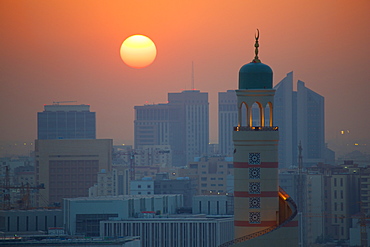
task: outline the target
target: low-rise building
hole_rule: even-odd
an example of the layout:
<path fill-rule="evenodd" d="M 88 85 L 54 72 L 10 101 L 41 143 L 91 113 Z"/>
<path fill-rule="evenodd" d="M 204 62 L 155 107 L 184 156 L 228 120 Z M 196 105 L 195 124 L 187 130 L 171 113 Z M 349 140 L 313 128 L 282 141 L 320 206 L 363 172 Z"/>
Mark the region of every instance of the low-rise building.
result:
<path fill-rule="evenodd" d="M 64 213 L 64 224 L 66 229 L 66 233 L 72 235 L 78 234 L 88 236 L 99 236 L 99 222 L 103 220 L 116 219 L 120 220 L 138 217 L 144 212 L 154 212 L 157 214 L 175 214 L 177 209 L 183 207 L 183 202 L 182 195 L 124 195 L 126 196 L 108 197 L 99 197 L 91 198 L 87 197 L 81 198 L 74 198 L 64 199 L 64 203 L 63 207 Z"/>
<path fill-rule="evenodd" d="M 107 237 L 132 236 L 140 236 L 142 244 L 142 247 L 193 247 L 218 246 L 223 243 L 232 240 L 234 236 L 233 218 L 229 217 L 198 217 L 193 215 L 185 217 L 173 216 L 172 215 L 167 218 L 142 218 L 136 219 L 101 221 L 100 224 L 100 237 Z"/>

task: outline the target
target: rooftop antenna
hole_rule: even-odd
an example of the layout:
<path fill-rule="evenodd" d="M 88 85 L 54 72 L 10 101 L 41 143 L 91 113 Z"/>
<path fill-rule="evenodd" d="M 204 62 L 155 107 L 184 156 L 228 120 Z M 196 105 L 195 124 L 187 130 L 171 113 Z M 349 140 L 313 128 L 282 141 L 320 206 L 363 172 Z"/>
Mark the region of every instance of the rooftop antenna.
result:
<path fill-rule="evenodd" d="M 194 84 L 194 63 L 192 60 L 192 90 L 194 90 L 195 89 Z"/>

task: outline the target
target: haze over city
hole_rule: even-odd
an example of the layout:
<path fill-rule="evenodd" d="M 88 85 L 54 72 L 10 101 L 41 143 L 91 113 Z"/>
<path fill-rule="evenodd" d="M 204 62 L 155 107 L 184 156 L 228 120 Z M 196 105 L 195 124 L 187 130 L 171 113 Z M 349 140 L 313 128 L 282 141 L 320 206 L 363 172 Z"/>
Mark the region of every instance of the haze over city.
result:
<path fill-rule="evenodd" d="M 192 62 L 194 66 L 194 84 L 196 89 L 209 93 L 210 111 L 210 142 L 217 142 L 217 93 L 237 88 L 238 70 L 242 65 L 251 61 L 254 56 L 254 34 L 257 27 L 260 31 L 260 59 L 274 70 L 274 86 L 290 71 L 294 71 L 294 82 L 301 79 L 311 89 L 325 97 L 325 113 L 326 139 L 330 144 L 335 142 L 341 130 L 350 131 L 351 142 L 363 142 L 370 139 L 368 128 L 370 118 L 368 112 L 368 94 L 370 90 L 370 50 L 367 46 L 370 42 L 369 17 L 370 1 L 363 0 L 294 1 L 290 0 L 272 1 L 237 0 L 233 1 L 143 1 L 20 1 L 3 0 L 0 9 L 0 45 L 1 57 L 0 87 L 1 141 L 33 141 L 36 137 L 37 113 L 43 110 L 44 104 L 51 104 L 55 101 L 75 101 L 79 104 L 91 104 L 91 110 L 97 113 L 97 138 L 112 138 L 116 144 L 133 142 L 134 105 L 166 102 L 168 92 L 177 92 L 192 88 Z M 119 52 L 120 47 L 125 38 L 135 34 L 145 34 L 153 40 L 157 48 L 157 56 L 152 65 L 142 69 L 130 68 L 122 62 Z"/>

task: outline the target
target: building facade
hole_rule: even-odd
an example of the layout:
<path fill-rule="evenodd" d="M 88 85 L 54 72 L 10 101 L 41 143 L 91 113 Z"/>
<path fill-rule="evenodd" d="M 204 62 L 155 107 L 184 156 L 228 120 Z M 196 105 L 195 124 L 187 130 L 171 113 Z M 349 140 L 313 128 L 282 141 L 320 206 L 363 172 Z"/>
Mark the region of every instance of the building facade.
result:
<path fill-rule="evenodd" d="M 38 139 L 42 140 L 43 139 L 96 139 L 96 117 L 95 112 L 90 112 L 90 105 L 65 105 L 55 104 L 53 105 L 44 105 L 44 112 L 38 112 L 37 122 L 38 128 Z"/>
<path fill-rule="evenodd" d="M 197 181 L 197 195 L 220 194 L 225 194 L 229 192 L 228 181 L 228 176 L 233 174 L 233 164 L 232 160 L 227 157 L 218 157 L 220 156 L 213 157 L 203 156 L 196 161 L 190 162 L 187 168 L 182 170 L 181 172 L 184 177 L 188 177 L 193 180 Z"/>
<path fill-rule="evenodd" d="M 154 212 L 158 214 L 175 214 L 176 209 L 183 206 L 182 199 L 182 195 L 129 195 L 127 196 L 103 197 L 87 198 L 85 197 L 64 199 L 63 211 L 64 213 L 64 224 L 66 229 L 66 233 L 71 235 L 78 234 L 89 236 L 99 236 L 100 234 L 99 222 L 103 220 L 107 220 L 111 218 L 122 219 L 136 218 L 140 216 L 140 214 L 147 212 Z"/>
<path fill-rule="evenodd" d="M 197 217 L 182 218 L 178 217 L 174 218 L 170 217 L 168 218 L 134 219 L 114 221 L 102 221 L 100 226 L 101 230 L 101 237 L 130 236 L 140 236 L 142 244 L 142 247 L 194 247 L 217 246 L 233 238 L 233 230 L 232 226 L 233 222 L 232 218 L 195 218 Z"/>
<path fill-rule="evenodd" d="M 97 182 L 98 172 L 105 168 L 106 172 L 111 170 L 112 154 L 112 139 L 101 139 L 79 140 L 36 140 L 35 144 L 36 170 L 36 184 L 40 185 L 43 184 L 45 189 L 40 190 L 37 199 L 37 206 L 61 205 L 63 198 L 72 198 L 84 196 L 88 196 L 88 189 Z"/>
<path fill-rule="evenodd" d="M 232 156 L 233 154 L 234 148 L 232 140 L 232 133 L 230 129 L 237 125 L 237 100 L 235 90 L 227 90 L 227 92 L 218 92 L 218 121 L 219 131 L 218 135 L 219 141 L 219 154 L 227 156 Z"/>
<path fill-rule="evenodd" d="M 293 72 L 291 72 L 275 86 L 276 92 L 274 100 L 274 109 L 275 123 L 279 128 L 280 135 L 279 144 L 279 168 L 290 168 L 298 166 L 298 146 L 301 142 L 303 159 L 303 164 L 305 167 L 314 165 L 318 163 L 324 163 L 326 157 L 325 153 L 327 149 L 325 146 L 324 111 L 324 97 L 306 87 L 304 82 L 299 80 L 297 83 L 297 91 L 293 91 Z"/>
<path fill-rule="evenodd" d="M 209 118 L 208 93 L 203 93 L 198 90 L 190 90 L 179 93 L 168 93 L 168 103 L 164 104 L 137 106 L 134 107 L 135 111 L 135 119 L 134 123 L 135 129 L 135 149 L 140 146 L 149 145 L 170 145 L 172 153 L 172 164 L 175 166 L 183 166 L 195 158 L 208 153 L 209 133 Z"/>

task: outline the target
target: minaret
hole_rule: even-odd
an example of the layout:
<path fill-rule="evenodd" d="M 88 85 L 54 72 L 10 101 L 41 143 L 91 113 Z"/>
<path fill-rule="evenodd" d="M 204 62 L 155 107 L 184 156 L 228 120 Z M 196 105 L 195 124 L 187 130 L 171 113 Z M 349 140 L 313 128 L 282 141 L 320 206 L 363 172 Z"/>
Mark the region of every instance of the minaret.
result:
<path fill-rule="evenodd" d="M 278 145 L 279 135 L 278 128 L 273 125 L 273 106 L 275 90 L 273 88 L 273 74 L 270 67 L 262 63 L 258 57 L 259 37 L 258 29 L 255 39 L 255 57 L 252 62 L 242 66 L 239 72 L 239 89 L 236 90 L 238 109 L 238 124 L 234 129 L 233 133 L 234 151 L 234 215 L 235 239 L 264 229 L 279 224 L 279 213 L 278 160 Z"/>

